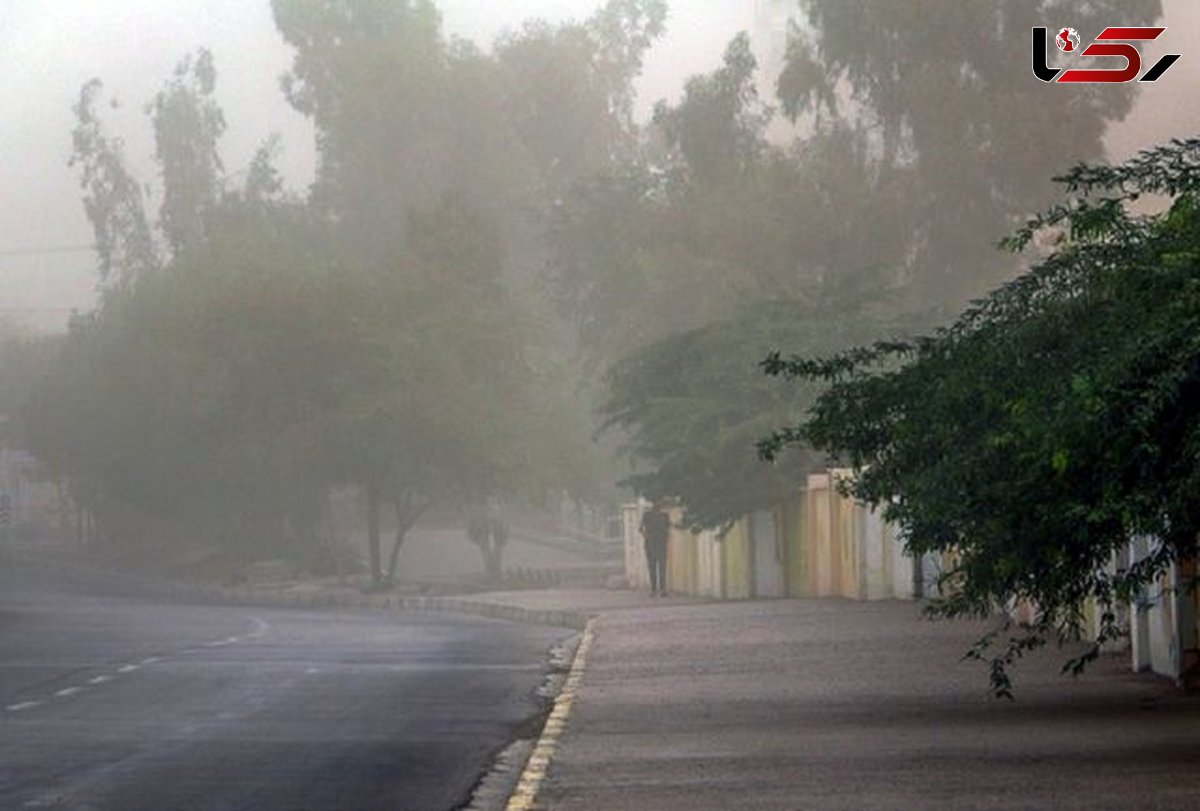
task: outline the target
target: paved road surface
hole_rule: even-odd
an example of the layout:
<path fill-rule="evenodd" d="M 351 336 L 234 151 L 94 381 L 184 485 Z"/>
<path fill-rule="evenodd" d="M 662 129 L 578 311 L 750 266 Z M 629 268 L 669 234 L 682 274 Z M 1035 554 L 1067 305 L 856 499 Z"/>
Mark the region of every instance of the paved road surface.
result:
<path fill-rule="evenodd" d="M 460 806 L 492 757 L 536 711 L 532 695 L 541 680 L 547 649 L 564 634 L 561 630 L 445 616 L 294 611 L 162 603 L 118 594 L 111 584 L 53 585 L 10 571 L 0 575 L 0 809 L 46 808 L 85 811 L 349 810 L 432 811 Z"/>

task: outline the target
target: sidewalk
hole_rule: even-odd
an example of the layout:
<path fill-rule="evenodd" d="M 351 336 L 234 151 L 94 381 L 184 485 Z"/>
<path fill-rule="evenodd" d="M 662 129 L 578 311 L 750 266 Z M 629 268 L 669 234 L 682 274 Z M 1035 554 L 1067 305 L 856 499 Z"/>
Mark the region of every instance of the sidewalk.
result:
<path fill-rule="evenodd" d="M 598 608 L 592 647 L 535 806 L 556 811 L 803 809 L 1188 809 L 1200 809 L 1200 700 L 1182 695 L 1161 679 L 1130 674 L 1116 660 L 1102 660 L 1078 681 L 1057 673 L 1066 653 L 1056 649 L 1037 654 L 1017 667 L 1015 703 L 989 699 L 983 667 L 959 660 L 980 626 L 924 621 L 912 602 L 860 603 L 830 600 L 679 604 L 613 591 L 610 598 L 592 595 L 590 609 Z M 587 595 L 519 592 L 472 597 L 513 605 L 566 608 L 565 602 Z"/>

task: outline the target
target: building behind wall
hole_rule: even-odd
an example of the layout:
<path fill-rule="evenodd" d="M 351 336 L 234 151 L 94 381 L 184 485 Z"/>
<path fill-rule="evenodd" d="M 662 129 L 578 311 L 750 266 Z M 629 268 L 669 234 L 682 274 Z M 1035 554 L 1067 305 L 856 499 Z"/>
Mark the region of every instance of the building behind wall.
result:
<path fill-rule="evenodd" d="M 879 514 L 837 492 L 836 479 L 844 470 L 809 476 L 807 487 L 796 491 L 773 509 L 745 515 L 723 531 L 690 532 L 680 525 L 680 510 L 671 511 L 674 525 L 668 547 L 668 588 L 675 593 L 726 599 L 839 596 L 855 599 L 910 599 L 924 592 L 913 575 L 923 569 L 914 565 L 894 527 L 883 521 Z M 643 502 L 623 507 L 626 577 L 631 588 L 648 589 L 648 575 L 640 530 L 641 515 L 648 506 Z"/>
<path fill-rule="evenodd" d="M 808 475 L 805 485 L 773 509 L 744 516 L 723 531 L 690 532 L 680 525 L 681 511 L 672 510 L 673 527 L 668 548 L 668 588 L 674 593 L 721 599 L 788 597 L 838 597 L 863 600 L 919 598 L 937 596 L 940 573 L 953 566 L 953 555 L 913 557 L 906 552 L 899 531 L 878 513 L 839 493 L 837 480 L 851 474 L 846 469 Z M 1196 562 L 1179 562 L 1131 605 L 1117 607 L 1117 615 L 1127 622 L 1132 670 L 1153 672 L 1200 687 L 1200 589 L 1194 588 Z M 648 589 L 647 567 L 639 528 L 641 517 L 648 505 L 643 502 L 623 507 L 626 577 L 631 588 Z M 1137 538 L 1112 566 L 1123 567 L 1150 554 L 1152 541 Z M 1022 603 L 1011 607 L 1016 619 L 1032 620 L 1037 607 Z M 1101 612 L 1093 604 L 1087 607 L 1094 623 Z"/>

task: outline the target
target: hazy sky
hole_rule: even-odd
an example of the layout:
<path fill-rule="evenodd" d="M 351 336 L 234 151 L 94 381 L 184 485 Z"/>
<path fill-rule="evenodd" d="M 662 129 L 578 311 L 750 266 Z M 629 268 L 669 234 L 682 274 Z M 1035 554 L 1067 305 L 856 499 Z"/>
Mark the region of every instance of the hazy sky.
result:
<path fill-rule="evenodd" d="M 277 79 L 290 63 L 290 53 L 275 31 L 268 0 L 0 0 L 0 205 L 0 316 L 45 327 L 62 325 L 71 307 L 89 307 L 95 280 L 94 256 L 78 247 L 91 243 L 91 232 L 82 211 L 75 172 L 65 165 L 70 152 L 71 108 L 84 81 L 99 76 L 122 105 L 109 115 L 110 130 L 125 137 L 128 156 L 145 180 L 153 180 L 151 133 L 142 109 L 184 53 L 202 45 L 212 49 L 218 71 L 218 98 L 226 113 L 228 130 L 220 146 L 230 173 L 243 167 L 256 145 L 274 130 L 284 135 L 282 167 L 294 188 L 303 189 L 312 174 L 311 128 L 284 103 Z M 641 88 L 643 109 L 659 97 L 676 97 L 686 76 L 713 68 L 731 35 L 754 24 L 756 0 L 673 0 L 669 33 L 650 56 Z M 1146 94 L 1128 122 L 1112 131 L 1111 151 L 1121 155 L 1170 136 L 1200 132 L 1196 90 L 1200 88 L 1200 52 L 1189 54 L 1188 43 L 1200 42 L 1195 5 L 1191 0 L 1167 0 L 1167 48 L 1185 54 L 1178 64 Z M 483 42 L 533 16 L 557 20 L 586 17 L 601 0 L 440 0 L 447 31 Z"/>
<path fill-rule="evenodd" d="M 229 172 L 243 167 L 255 148 L 272 130 L 285 137 L 281 166 L 295 188 L 303 189 L 312 176 L 313 154 L 311 127 L 287 106 L 278 88 L 278 77 L 290 65 L 291 53 L 276 33 L 267 0 L 0 0 L 0 166 L 0 317 L 44 325 L 63 324 L 71 308 L 90 306 L 95 277 L 93 256 L 87 250 L 68 250 L 91 243 L 91 231 L 82 211 L 76 173 L 65 165 L 70 152 L 71 108 L 84 81 L 98 76 L 122 107 L 107 112 L 111 131 L 125 137 L 128 157 L 145 180 L 153 180 L 151 129 L 142 109 L 184 53 L 201 45 L 212 49 L 218 71 L 218 97 L 229 126 L 220 146 Z M 670 34 L 649 61 L 645 88 L 649 100 L 678 93 L 683 77 L 715 66 L 727 39 L 752 22 L 754 0 L 694 0 L 675 3 Z M 447 31 L 486 43 L 503 30 L 535 16 L 553 20 L 587 17 L 600 0 L 440 0 Z"/>

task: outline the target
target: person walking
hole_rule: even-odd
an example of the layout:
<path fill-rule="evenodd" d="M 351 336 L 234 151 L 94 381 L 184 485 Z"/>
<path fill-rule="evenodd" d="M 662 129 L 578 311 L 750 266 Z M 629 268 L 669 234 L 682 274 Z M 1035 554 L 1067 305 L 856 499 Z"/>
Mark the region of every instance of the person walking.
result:
<path fill-rule="evenodd" d="M 671 520 L 661 500 L 656 500 L 642 516 L 640 531 L 644 539 L 644 547 L 649 571 L 652 596 L 666 596 L 666 573 L 668 544 Z"/>

